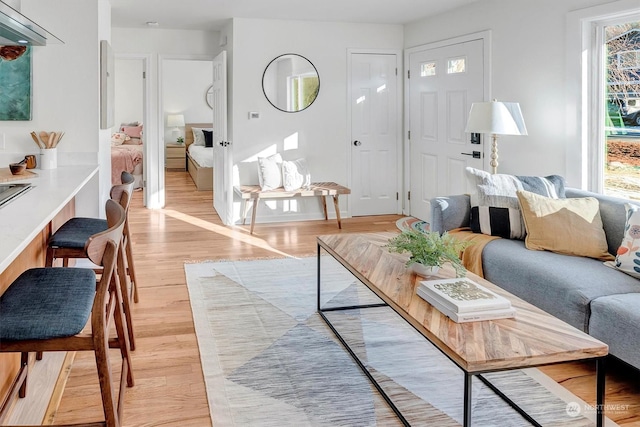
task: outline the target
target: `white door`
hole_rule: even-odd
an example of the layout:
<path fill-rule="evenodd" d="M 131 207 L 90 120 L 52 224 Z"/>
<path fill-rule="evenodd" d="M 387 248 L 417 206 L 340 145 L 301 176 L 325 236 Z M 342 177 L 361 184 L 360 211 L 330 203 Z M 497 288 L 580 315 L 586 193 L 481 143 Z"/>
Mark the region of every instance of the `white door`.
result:
<path fill-rule="evenodd" d="M 227 90 L 226 67 L 226 51 L 222 51 L 213 61 L 213 91 L 212 95 L 213 115 L 213 138 L 214 142 L 213 185 L 214 196 L 213 201 L 214 208 L 225 225 L 231 224 L 232 200 L 233 195 L 232 188 L 232 153 L 227 140 Z"/>
<path fill-rule="evenodd" d="M 468 193 L 465 167 L 483 168 L 484 158 L 482 141 L 478 137 L 477 144 L 471 142 L 471 135 L 464 132 L 471 103 L 484 101 L 484 69 L 483 40 L 479 39 L 435 48 L 414 51 L 409 54 L 409 73 L 408 78 L 409 110 L 410 215 L 425 220 L 430 221 L 430 199 L 439 196 Z"/>
<path fill-rule="evenodd" d="M 398 189 L 399 185 L 398 166 L 398 155 L 401 138 L 398 134 L 399 119 L 398 114 L 397 54 L 369 54 L 351 53 L 351 63 L 350 89 L 351 115 L 351 182 L 350 208 L 352 216 L 386 214 L 394 214 L 399 212 Z"/>

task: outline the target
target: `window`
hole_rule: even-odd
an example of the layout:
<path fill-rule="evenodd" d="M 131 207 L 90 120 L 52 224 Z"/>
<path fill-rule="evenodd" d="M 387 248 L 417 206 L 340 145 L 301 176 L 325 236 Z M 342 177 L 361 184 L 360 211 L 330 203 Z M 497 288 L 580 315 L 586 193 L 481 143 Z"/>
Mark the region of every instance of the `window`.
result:
<path fill-rule="evenodd" d="M 436 62 L 429 62 L 425 63 L 421 63 L 421 77 L 426 77 L 435 76 L 436 74 Z"/>
<path fill-rule="evenodd" d="M 603 192 L 606 194 L 640 200 L 640 48 L 640 19 L 621 23 L 601 24 L 601 31 L 605 52 L 598 66 L 603 70 L 605 94 L 604 105 L 604 133 L 606 152 L 603 161 Z"/>
<path fill-rule="evenodd" d="M 464 73 L 466 70 L 466 58 L 462 57 L 461 58 L 457 58 L 449 59 L 448 62 L 447 69 L 447 73 L 450 74 Z"/>
<path fill-rule="evenodd" d="M 621 52 L 617 54 L 617 59 L 618 67 L 622 69 L 636 69 L 640 68 L 640 51 L 628 51 L 626 52 Z"/>

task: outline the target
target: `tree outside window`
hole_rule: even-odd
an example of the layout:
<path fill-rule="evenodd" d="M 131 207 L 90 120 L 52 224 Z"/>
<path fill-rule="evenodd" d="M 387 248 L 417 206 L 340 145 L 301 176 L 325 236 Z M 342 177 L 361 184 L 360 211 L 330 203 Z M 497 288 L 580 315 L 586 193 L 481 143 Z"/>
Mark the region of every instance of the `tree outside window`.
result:
<path fill-rule="evenodd" d="M 605 167 L 605 193 L 607 194 L 640 200 L 640 22 L 631 22 L 626 24 L 606 26 L 605 33 L 607 54 L 606 73 L 607 104 L 605 109 L 607 163 Z"/>

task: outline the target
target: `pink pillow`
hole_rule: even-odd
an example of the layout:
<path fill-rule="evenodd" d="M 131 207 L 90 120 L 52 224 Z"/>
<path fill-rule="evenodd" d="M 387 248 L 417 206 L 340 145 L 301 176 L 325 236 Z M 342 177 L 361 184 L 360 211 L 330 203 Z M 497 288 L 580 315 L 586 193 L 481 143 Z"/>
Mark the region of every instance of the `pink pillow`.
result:
<path fill-rule="evenodd" d="M 132 137 L 123 142 L 123 145 L 142 145 L 143 143 L 141 138 L 138 138 Z"/>
<path fill-rule="evenodd" d="M 133 138 L 141 138 L 142 132 L 142 125 L 138 126 L 123 126 L 122 128 L 122 132 Z"/>

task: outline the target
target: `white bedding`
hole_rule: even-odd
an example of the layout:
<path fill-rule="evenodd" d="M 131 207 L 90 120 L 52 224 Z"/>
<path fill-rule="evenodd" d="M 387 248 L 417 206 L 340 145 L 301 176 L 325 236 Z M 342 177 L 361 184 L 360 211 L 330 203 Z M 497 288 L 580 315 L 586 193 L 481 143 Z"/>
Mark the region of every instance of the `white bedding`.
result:
<path fill-rule="evenodd" d="M 189 153 L 192 158 L 202 167 L 213 167 L 213 147 L 206 147 L 198 145 L 192 144 L 189 147 Z"/>

